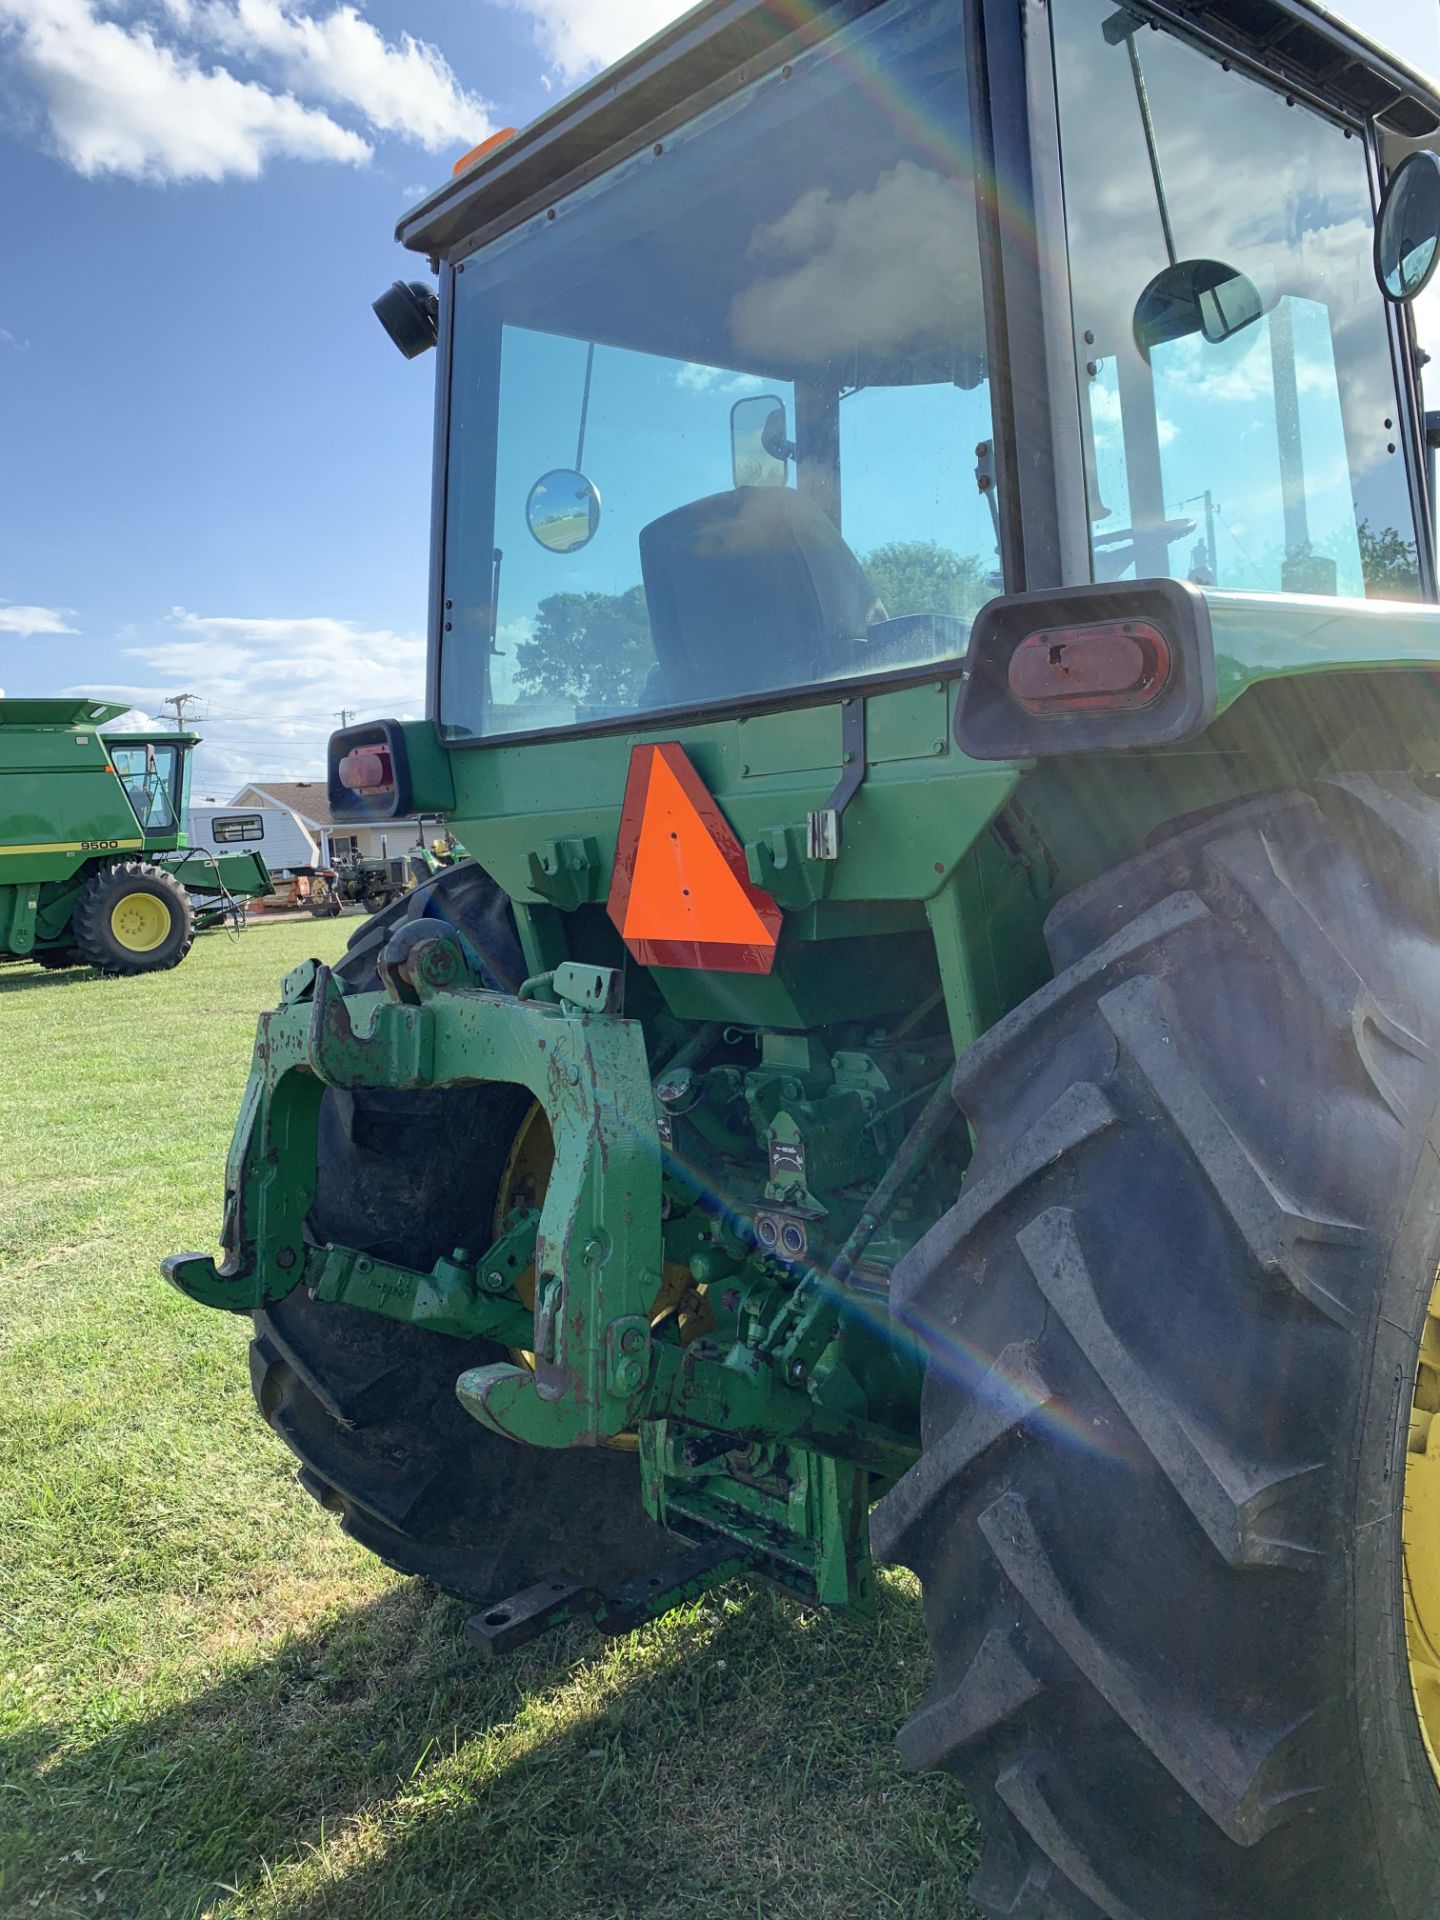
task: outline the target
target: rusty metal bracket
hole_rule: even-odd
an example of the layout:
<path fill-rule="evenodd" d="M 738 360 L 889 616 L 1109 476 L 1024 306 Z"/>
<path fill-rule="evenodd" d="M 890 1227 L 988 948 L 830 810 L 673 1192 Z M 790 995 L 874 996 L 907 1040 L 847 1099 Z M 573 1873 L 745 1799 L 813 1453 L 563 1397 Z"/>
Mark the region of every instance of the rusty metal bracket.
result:
<path fill-rule="evenodd" d="M 823 807 L 810 812 L 807 818 L 807 855 L 810 859 L 831 861 L 839 858 L 843 815 L 866 777 L 866 707 L 863 697 L 849 696 L 841 702 L 842 754 L 843 770 L 839 781 Z"/>
<path fill-rule="evenodd" d="M 496 1081 L 529 1089 L 546 1114 L 556 1150 L 535 1239 L 534 1367 L 500 1362 L 465 1373 L 456 1386 L 463 1405 L 481 1422 L 517 1441 L 552 1447 L 598 1444 L 633 1425 L 651 1385 L 655 1362 L 645 1316 L 661 1285 L 661 1160 L 644 1029 L 614 1013 L 616 982 L 590 968 L 583 983 L 596 1003 L 589 1009 L 527 1001 L 455 980 L 464 955 L 444 935 L 407 941 L 394 952 L 390 985 L 415 998 L 396 999 L 388 992 L 346 993 L 323 965 L 295 981 L 296 997 L 261 1018 L 250 1080 L 227 1167 L 225 1259 L 189 1254 L 167 1263 L 166 1278 L 198 1302 L 243 1312 L 285 1296 L 307 1271 L 306 1223 L 314 1196 L 317 1119 L 326 1089 L 435 1088 Z M 386 1301 L 397 1287 L 448 1321 L 469 1311 L 464 1287 L 443 1307 L 403 1274 L 367 1275 L 337 1266 L 333 1284 L 373 1286 Z"/>

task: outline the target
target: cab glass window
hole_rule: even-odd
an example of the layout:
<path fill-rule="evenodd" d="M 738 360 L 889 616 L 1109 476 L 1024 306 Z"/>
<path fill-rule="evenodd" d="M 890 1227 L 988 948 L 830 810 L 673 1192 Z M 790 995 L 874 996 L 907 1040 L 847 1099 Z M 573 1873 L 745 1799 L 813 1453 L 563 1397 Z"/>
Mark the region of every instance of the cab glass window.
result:
<path fill-rule="evenodd" d="M 999 587 L 993 496 L 977 482 L 977 450 L 992 434 L 961 9 L 938 3 L 882 7 L 557 205 L 556 209 L 465 261 L 455 274 L 441 673 L 441 723 L 451 735 L 533 731 L 674 707 L 707 705 L 960 658 L 971 613 Z"/>
<path fill-rule="evenodd" d="M 1359 135 L 1106 0 L 1056 0 L 1052 7 L 1093 568 L 1097 580 L 1167 575 L 1230 588 L 1333 595 L 1416 597 L 1420 589 L 1414 516 L 1386 315 L 1372 269 L 1373 206 L 1365 143 Z"/>
<path fill-rule="evenodd" d="M 245 841 L 258 841 L 264 837 L 264 827 L 262 818 L 258 813 L 214 818 L 211 824 L 211 834 L 216 844 L 227 844 Z"/>
<path fill-rule="evenodd" d="M 162 833 L 175 831 L 177 819 L 174 797 L 179 756 L 175 747 L 154 743 L 111 747 L 111 761 L 120 777 L 141 829 L 147 833 Z"/>

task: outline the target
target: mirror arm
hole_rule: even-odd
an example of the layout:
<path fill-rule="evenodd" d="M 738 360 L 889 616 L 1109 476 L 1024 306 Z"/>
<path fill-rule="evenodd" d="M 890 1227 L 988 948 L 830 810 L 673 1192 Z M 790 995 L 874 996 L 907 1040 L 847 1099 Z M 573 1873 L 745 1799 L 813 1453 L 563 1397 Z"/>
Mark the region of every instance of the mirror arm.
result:
<path fill-rule="evenodd" d="M 498 645 L 498 601 L 503 550 L 497 545 L 493 550 L 491 587 L 490 594 L 489 645 L 488 649 L 491 656 L 500 656 Z"/>
<path fill-rule="evenodd" d="M 997 552 L 1000 548 L 1000 529 L 997 494 L 997 482 L 994 443 L 988 440 L 978 443 L 976 450 L 975 476 L 977 489 L 985 498 L 991 517 Z"/>
<path fill-rule="evenodd" d="M 588 345 L 577 440 L 577 451 L 574 465 L 576 472 L 584 474 L 584 453 L 595 351 L 595 344 L 592 340 Z"/>
<path fill-rule="evenodd" d="M 1170 264 L 1176 264 L 1177 256 L 1147 88 L 1135 33 L 1126 38 L 1137 100 L 1144 133 L 1166 250 Z"/>
<path fill-rule="evenodd" d="M 1177 265 L 1177 257 L 1147 86 L 1137 42 L 1137 35 L 1146 22 L 1122 6 L 1102 24 L 1103 37 L 1112 46 L 1124 40 L 1126 46 L 1169 265 Z"/>

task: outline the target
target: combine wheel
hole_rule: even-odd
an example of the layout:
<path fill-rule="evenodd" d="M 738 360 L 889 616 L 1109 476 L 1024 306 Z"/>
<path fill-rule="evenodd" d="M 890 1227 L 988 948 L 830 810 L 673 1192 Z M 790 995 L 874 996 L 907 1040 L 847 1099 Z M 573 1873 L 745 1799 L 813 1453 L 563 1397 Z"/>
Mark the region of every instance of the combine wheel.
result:
<path fill-rule="evenodd" d="M 99 868 L 79 891 L 71 921 L 78 951 L 90 965 L 106 975 L 121 976 L 171 969 L 187 956 L 194 938 L 194 913 L 188 894 L 175 876 L 164 869 L 142 862 L 122 862 Z"/>
<path fill-rule="evenodd" d="M 597 1587 L 616 1584 L 674 1555 L 674 1544 L 643 1512 L 636 1455 L 610 1449 L 540 1450 L 520 1447 L 478 1425 L 460 1406 L 453 1388 L 461 1371 L 511 1356 L 486 1341 L 462 1342 L 340 1306 L 315 1304 L 299 1290 L 255 1317 L 251 1379 L 260 1411 L 301 1462 L 299 1480 L 356 1540 L 401 1571 L 419 1574 L 476 1605 L 490 1605 L 556 1573 Z M 317 1200 L 310 1225 L 314 1236 L 423 1268 L 460 1245 L 484 1247 L 532 1104 L 527 1092 L 501 1085 L 433 1093 L 329 1093 L 321 1112 Z M 358 929 L 337 972 L 362 991 L 377 984 L 375 962 L 389 935 L 404 922 L 428 916 L 457 926 L 485 959 L 496 984 L 514 987 L 524 973 L 507 902 L 482 870 L 472 865 L 446 870 Z"/>
<path fill-rule="evenodd" d="M 1427 1920 L 1440 1909 L 1440 1167 L 1440 800 L 1410 778 L 1349 776 L 1204 816 L 1056 908 L 1047 929 L 1057 978 L 986 1035 L 959 1064 L 955 1092 L 978 1138 L 962 1197 L 896 1273 L 899 1309 L 929 1343 L 922 1458 L 874 1514 L 876 1549 L 920 1573 L 936 1670 L 931 1692 L 900 1738 L 911 1762 L 958 1773 L 987 1825 L 988 1847 L 971 1892 L 983 1914 L 1048 1920 Z"/>

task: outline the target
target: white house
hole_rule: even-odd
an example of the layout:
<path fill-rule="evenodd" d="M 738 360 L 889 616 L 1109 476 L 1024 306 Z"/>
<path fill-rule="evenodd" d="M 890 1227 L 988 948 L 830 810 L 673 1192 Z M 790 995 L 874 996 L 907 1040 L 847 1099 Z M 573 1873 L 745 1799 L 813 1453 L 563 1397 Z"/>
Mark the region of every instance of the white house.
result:
<path fill-rule="evenodd" d="M 281 809 L 290 815 L 312 851 L 306 864 L 329 867 L 350 856 L 397 855 L 426 838 L 421 821 L 414 817 L 367 824 L 334 820 L 330 811 L 325 781 L 256 781 L 241 788 L 231 803 L 231 809 Z M 433 819 L 427 828 L 430 839 L 436 838 L 437 829 Z"/>

